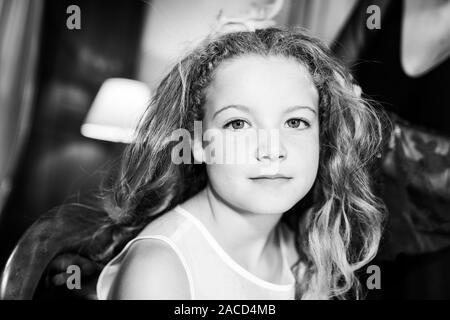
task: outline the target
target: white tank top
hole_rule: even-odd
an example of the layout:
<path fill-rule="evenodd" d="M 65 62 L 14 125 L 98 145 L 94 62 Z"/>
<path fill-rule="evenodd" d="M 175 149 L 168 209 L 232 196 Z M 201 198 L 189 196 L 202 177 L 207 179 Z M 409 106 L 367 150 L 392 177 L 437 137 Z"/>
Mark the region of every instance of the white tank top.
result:
<path fill-rule="evenodd" d="M 172 210 L 155 219 L 135 238 L 126 244 L 123 250 L 105 266 L 100 275 L 97 284 L 97 295 L 100 300 L 107 299 L 109 292 L 122 260 L 130 246 L 137 241 L 145 239 L 151 239 L 164 242 L 172 248 L 179 258 L 186 272 L 189 283 L 191 299 L 218 300 L 271 300 L 276 299 L 287 300 L 294 299 L 295 293 L 295 279 L 289 267 L 286 252 L 286 232 L 278 232 L 282 256 L 282 268 L 283 272 L 281 284 L 269 282 L 253 274 L 241 266 L 229 256 L 198 218 L 197 218 L 179 205 Z"/>

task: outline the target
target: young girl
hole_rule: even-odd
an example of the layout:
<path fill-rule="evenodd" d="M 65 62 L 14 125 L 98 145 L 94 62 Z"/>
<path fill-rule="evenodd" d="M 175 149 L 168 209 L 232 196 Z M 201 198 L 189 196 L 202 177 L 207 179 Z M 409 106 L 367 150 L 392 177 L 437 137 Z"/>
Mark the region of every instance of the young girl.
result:
<path fill-rule="evenodd" d="M 112 219 L 111 225 L 118 231 L 108 253 L 114 252 L 118 245 L 131 239 L 119 254 L 105 266 L 97 283 L 98 299 L 303 299 L 358 298 L 360 289 L 354 272 L 370 261 L 376 254 L 381 233 L 382 205 L 371 191 L 369 165 L 381 146 L 382 124 L 375 111 L 353 89 L 350 75 L 331 55 L 321 42 L 299 30 L 291 31 L 270 28 L 253 31 L 235 32 L 209 38 L 174 67 L 161 83 L 147 112 L 141 121 L 136 139 L 125 152 L 119 179 L 106 205 Z M 246 163 L 219 163 L 209 160 L 212 154 L 205 152 L 213 141 L 194 134 L 194 121 L 201 121 L 202 131 L 213 130 L 217 137 L 225 133 L 241 146 L 226 149 L 225 153 L 245 152 Z M 173 149 L 180 142 L 171 139 L 172 132 L 186 128 L 192 137 L 190 161 L 175 164 Z M 265 139 L 253 138 L 258 130 L 276 132 L 275 147 Z M 216 155 L 223 149 L 217 148 Z"/>

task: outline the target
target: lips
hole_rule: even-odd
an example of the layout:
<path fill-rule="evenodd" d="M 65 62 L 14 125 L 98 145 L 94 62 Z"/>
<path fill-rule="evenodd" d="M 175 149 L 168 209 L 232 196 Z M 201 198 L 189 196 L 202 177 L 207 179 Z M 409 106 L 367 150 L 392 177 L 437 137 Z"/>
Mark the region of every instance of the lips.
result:
<path fill-rule="evenodd" d="M 276 174 L 274 175 L 262 175 L 255 177 L 249 178 L 252 180 L 288 180 L 293 178 L 289 177 L 280 174 Z"/>

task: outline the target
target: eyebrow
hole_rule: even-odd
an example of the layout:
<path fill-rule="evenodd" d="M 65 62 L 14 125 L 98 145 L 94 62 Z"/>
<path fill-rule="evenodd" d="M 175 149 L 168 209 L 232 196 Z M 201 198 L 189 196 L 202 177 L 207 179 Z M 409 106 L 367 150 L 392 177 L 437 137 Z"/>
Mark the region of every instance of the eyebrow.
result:
<path fill-rule="evenodd" d="M 214 113 L 212 118 L 214 119 L 217 115 L 219 113 L 227 109 L 233 108 L 236 109 L 244 111 L 248 113 L 249 113 L 250 110 L 249 107 L 248 107 L 244 105 L 228 105 L 218 110 Z M 316 114 L 316 110 L 313 108 L 309 106 L 299 106 L 295 105 L 297 106 L 291 106 L 284 112 L 287 113 L 294 111 L 298 109 L 307 109 Z"/>

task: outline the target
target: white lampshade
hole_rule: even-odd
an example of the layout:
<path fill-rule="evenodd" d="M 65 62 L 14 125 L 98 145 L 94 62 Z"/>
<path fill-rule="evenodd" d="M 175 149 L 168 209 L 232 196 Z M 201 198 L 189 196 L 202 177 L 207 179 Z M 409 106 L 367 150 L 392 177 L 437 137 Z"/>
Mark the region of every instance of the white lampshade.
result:
<path fill-rule="evenodd" d="M 81 128 L 82 135 L 91 138 L 115 142 L 130 143 L 134 135 L 134 131 L 141 116 L 145 111 L 150 101 L 151 96 L 149 87 L 145 83 L 135 80 L 120 78 L 110 78 L 103 83 L 89 111 Z"/>

